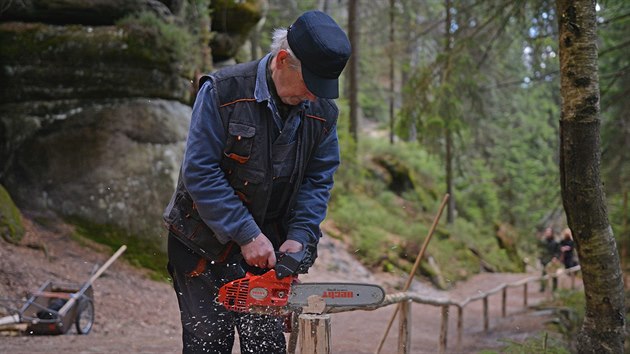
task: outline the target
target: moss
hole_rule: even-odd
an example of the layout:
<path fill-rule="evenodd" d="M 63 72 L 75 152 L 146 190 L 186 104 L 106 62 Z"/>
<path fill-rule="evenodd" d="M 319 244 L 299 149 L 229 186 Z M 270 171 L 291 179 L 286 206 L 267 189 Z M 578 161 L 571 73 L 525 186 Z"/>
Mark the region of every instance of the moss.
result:
<path fill-rule="evenodd" d="M 91 27 L 83 26 L 55 26 L 38 23 L 8 23 L 0 24 L 0 42 L 2 46 L 0 53 L 0 62 L 4 64 L 24 65 L 25 63 L 34 65 L 74 63 L 76 65 L 97 66 L 103 63 L 142 67 L 147 66 L 166 71 L 190 71 L 191 64 L 196 58 L 192 37 L 189 33 L 173 24 L 167 24 L 150 14 L 142 14 L 137 17 L 129 17 L 121 20 L 116 27 L 112 26 Z"/>
<path fill-rule="evenodd" d="M 75 226 L 75 233 L 71 236 L 80 242 L 84 239 L 89 239 L 108 246 L 113 250 L 117 250 L 123 244 L 127 246 L 127 250 L 123 256 L 128 262 L 135 266 L 145 268 L 151 271 L 151 278 L 158 280 L 164 280 L 168 278 L 166 270 L 167 258 L 166 254 L 159 247 L 156 241 L 140 235 L 135 235 L 119 227 L 112 225 L 97 224 L 77 217 L 67 220 Z"/>
<path fill-rule="evenodd" d="M 238 1 L 229 0 L 212 1 L 212 29 L 215 31 L 233 33 L 244 36 L 248 34 L 251 29 L 261 18 L 262 15 L 261 0 L 255 0 Z"/>
<path fill-rule="evenodd" d="M 193 35 L 185 29 L 173 23 L 166 23 L 150 12 L 145 12 L 125 17 L 116 23 L 118 27 L 124 29 L 128 34 L 124 40 L 128 45 L 127 50 L 150 62 L 157 58 L 161 58 L 167 62 L 173 62 L 186 64 L 188 66 L 195 66 L 195 64 L 199 64 L 200 52 Z"/>
<path fill-rule="evenodd" d="M 23 224 L 22 225 L 21 215 L 18 209 L 13 202 L 10 196 L 4 187 L 0 184 L 0 234 L 2 238 L 8 242 L 16 244 L 21 240 L 25 232 Z"/>

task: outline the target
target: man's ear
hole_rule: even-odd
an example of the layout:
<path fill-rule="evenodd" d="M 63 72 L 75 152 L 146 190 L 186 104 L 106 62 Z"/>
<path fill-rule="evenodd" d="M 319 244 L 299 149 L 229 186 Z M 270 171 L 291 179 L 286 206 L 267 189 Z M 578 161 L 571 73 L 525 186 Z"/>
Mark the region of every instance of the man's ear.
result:
<path fill-rule="evenodd" d="M 284 49 L 280 49 L 277 54 L 276 57 L 277 65 L 281 67 L 288 65 L 289 56 L 288 52 Z"/>

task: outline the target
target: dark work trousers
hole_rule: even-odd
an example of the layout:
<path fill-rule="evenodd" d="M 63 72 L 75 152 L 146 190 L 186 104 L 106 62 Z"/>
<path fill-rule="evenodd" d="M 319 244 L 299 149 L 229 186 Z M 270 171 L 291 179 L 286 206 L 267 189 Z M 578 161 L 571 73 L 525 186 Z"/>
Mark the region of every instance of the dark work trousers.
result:
<path fill-rule="evenodd" d="M 245 314 L 227 311 L 222 305 L 215 302 L 220 287 L 227 282 L 241 277 L 245 274 L 237 263 L 231 262 L 224 264 L 212 264 L 208 261 L 205 266 L 200 266 L 200 258 L 169 234 L 168 245 L 169 261 L 168 268 L 179 303 L 182 326 L 183 353 L 207 353 L 228 354 L 232 352 L 236 329 L 239 335 L 241 353 L 272 354 L 286 354 L 286 345 L 283 329 L 283 319 L 279 317 L 253 314 Z"/>

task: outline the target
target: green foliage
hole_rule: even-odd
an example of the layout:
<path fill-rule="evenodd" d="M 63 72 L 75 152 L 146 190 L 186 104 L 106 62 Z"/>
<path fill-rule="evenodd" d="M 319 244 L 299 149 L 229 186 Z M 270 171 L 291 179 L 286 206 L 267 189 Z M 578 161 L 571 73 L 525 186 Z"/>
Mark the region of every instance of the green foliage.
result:
<path fill-rule="evenodd" d="M 561 334 L 566 342 L 571 343 L 571 347 L 575 347 L 577 335 L 584 320 L 586 304 L 585 301 L 585 296 L 583 291 L 574 291 L 561 289 L 555 293 L 554 300 L 548 305 L 553 307 L 554 313 L 554 318 L 551 322 L 552 327 L 557 332 Z"/>
<path fill-rule="evenodd" d="M 108 246 L 113 250 L 117 250 L 121 245 L 127 245 L 127 249 L 123 256 L 129 263 L 138 267 L 143 267 L 152 271 L 151 278 L 158 280 L 164 280 L 168 278 L 166 267 L 167 258 L 165 253 L 161 251 L 154 239 L 144 238 L 138 235 L 133 235 L 126 231 L 118 227 L 111 225 L 96 224 L 80 218 L 74 218 L 68 221 L 75 226 L 75 232 L 72 236 L 81 243 L 81 239 L 89 239 Z"/>
<path fill-rule="evenodd" d="M 630 65 L 630 46 L 628 46 L 627 39 L 630 34 L 630 17 L 625 15 L 630 11 L 630 4 L 626 1 L 608 1 L 601 5 L 601 10 L 598 14 L 602 20 L 598 26 L 598 31 L 600 35 L 599 50 L 599 63 L 600 75 L 602 126 L 602 172 L 605 177 L 607 194 L 627 192 L 630 184 L 630 128 L 630 105 L 626 99 L 630 90 L 630 71 L 627 70 Z"/>
<path fill-rule="evenodd" d="M 512 259 L 505 249 L 500 248 L 494 235 L 495 231 L 493 230 L 492 225 L 481 226 L 475 225 L 480 221 L 475 219 L 468 220 L 459 216 L 449 228 L 453 236 L 451 241 L 455 241 L 465 246 L 467 250 L 480 257 L 494 271 L 503 272 L 522 272 L 520 259 Z"/>
<path fill-rule="evenodd" d="M 458 177 L 455 182 L 458 191 L 457 199 L 464 202 L 458 203 L 460 215 L 465 219 L 469 220 L 473 220 L 481 222 L 480 227 L 492 225 L 501 219 L 501 208 L 499 194 L 499 187 L 496 183 L 496 177 L 494 172 L 486 167 L 484 160 L 478 159 L 473 159 L 466 167 L 465 177 Z"/>
<path fill-rule="evenodd" d="M 270 35 L 275 28 L 285 28 L 294 22 L 295 20 L 302 12 L 315 9 L 318 5 L 316 0 L 303 0 L 299 1 L 283 0 L 276 1 L 268 1 L 268 7 L 267 17 L 264 24 L 261 37 L 261 46 L 262 52 L 268 51 L 271 43 L 271 37 Z"/>
<path fill-rule="evenodd" d="M 609 216 L 609 220 L 614 234 L 617 241 L 617 247 L 622 255 L 624 255 L 623 249 L 630 247 L 630 201 L 628 197 L 629 192 L 625 191 L 626 195 L 620 194 L 612 194 L 607 197 Z"/>
<path fill-rule="evenodd" d="M 209 46 L 210 41 L 212 36 L 210 28 L 211 21 L 210 16 L 210 8 L 211 0 L 194 0 L 185 2 L 184 3 L 183 17 L 179 18 L 178 25 L 186 29 L 192 36 L 195 43 L 193 45 L 199 48 L 199 68 L 202 73 L 210 72 L 212 65 L 212 59 Z"/>
<path fill-rule="evenodd" d="M 16 244 L 21 240 L 25 232 L 23 224 L 22 225 L 21 215 L 18 209 L 13 202 L 10 196 L 4 187 L 0 184 L 0 235 L 5 241 Z"/>
<path fill-rule="evenodd" d="M 408 271 L 416 256 L 431 224 L 442 196 L 439 190 L 442 167 L 438 161 L 424 150 L 417 142 L 390 144 L 378 139 L 362 139 L 357 152 L 360 159 L 350 156 L 344 159 L 336 178 L 336 186 L 333 190 L 328 216 L 334 220 L 336 227 L 349 238 L 356 253 L 368 265 L 390 270 L 395 267 Z M 513 263 L 504 250 L 499 249 L 493 230 L 494 224 L 483 219 L 490 218 L 485 212 L 470 213 L 457 219 L 454 225 L 437 230 L 428 250 L 440 268 L 438 273 L 424 265 L 425 274 L 432 277 L 439 275 L 444 279 L 433 279 L 447 284 L 478 272 L 480 263 L 489 264 L 498 271 L 518 270 L 519 265 Z M 400 186 L 392 186 L 392 171 L 382 169 L 383 163 L 387 163 L 393 170 L 406 176 L 411 183 L 407 189 L 399 190 Z M 345 145 L 350 137 L 344 128 L 344 115 L 339 125 L 342 155 L 350 155 Z M 469 207 L 466 200 L 461 201 L 464 209 L 481 208 L 480 203 L 492 203 L 492 198 L 484 196 L 477 197 L 484 201 L 473 200 Z M 480 177 L 484 178 L 483 168 L 479 163 Z M 489 212 L 497 213 L 497 206 Z"/>

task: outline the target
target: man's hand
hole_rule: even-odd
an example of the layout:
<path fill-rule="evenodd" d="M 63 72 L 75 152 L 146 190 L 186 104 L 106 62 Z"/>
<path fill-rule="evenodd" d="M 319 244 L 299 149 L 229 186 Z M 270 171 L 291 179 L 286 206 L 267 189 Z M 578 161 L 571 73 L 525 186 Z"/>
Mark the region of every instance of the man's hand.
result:
<path fill-rule="evenodd" d="M 241 246 L 241 252 L 247 264 L 264 269 L 273 268 L 276 263 L 275 253 L 272 245 L 268 238 L 264 234 L 260 233 L 253 241 L 245 245 Z"/>
<path fill-rule="evenodd" d="M 287 240 L 280 246 L 279 251 L 283 253 L 296 253 L 302 250 L 303 249 L 303 245 L 299 242 L 294 240 Z"/>

